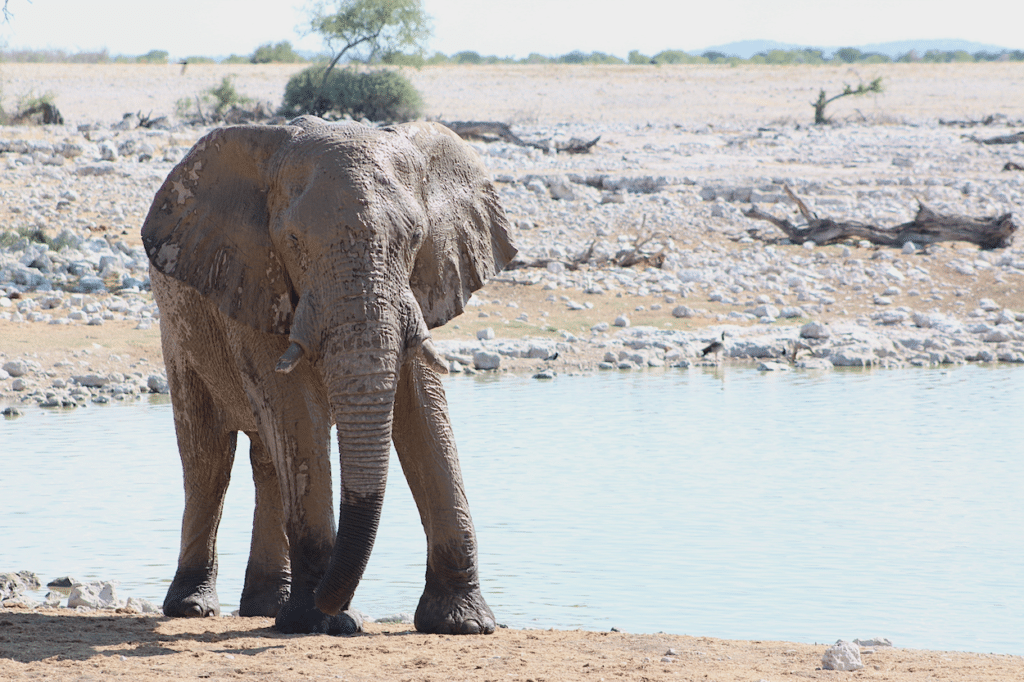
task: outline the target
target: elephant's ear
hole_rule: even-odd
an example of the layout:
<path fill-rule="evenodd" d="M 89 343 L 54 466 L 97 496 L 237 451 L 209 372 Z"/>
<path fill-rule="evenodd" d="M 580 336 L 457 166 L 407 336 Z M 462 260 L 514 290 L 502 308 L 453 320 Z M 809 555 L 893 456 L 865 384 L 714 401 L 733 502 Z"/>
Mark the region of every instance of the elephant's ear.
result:
<path fill-rule="evenodd" d="M 399 127 L 426 158 L 423 176 L 423 198 L 429 226 L 416 258 L 410 282 L 428 328 L 440 326 L 461 313 L 472 292 L 482 287 L 490 277 L 502 270 L 517 252 L 509 237 L 509 224 L 487 171 L 473 149 L 447 128 L 437 123 L 411 123 Z"/>
<path fill-rule="evenodd" d="M 296 297 L 286 272 L 270 241 L 266 166 L 271 158 L 299 129 L 288 126 L 238 126 L 215 130 L 200 140 L 170 174 L 157 193 L 141 231 L 148 258 L 157 270 L 197 289 L 215 303 L 223 313 L 260 331 L 287 334 L 291 323 Z"/>

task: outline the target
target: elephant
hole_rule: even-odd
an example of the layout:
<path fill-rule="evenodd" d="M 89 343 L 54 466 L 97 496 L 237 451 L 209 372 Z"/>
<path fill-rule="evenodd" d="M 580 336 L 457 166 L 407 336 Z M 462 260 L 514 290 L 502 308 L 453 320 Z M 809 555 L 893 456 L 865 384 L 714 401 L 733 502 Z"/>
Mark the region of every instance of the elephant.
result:
<path fill-rule="evenodd" d="M 218 616 L 216 536 L 239 430 L 248 435 L 256 497 L 251 546 L 238 615 L 275 617 L 275 628 L 286 633 L 352 634 L 363 626 L 350 604 L 371 553 L 381 511 L 392 441 L 420 515 L 428 543 L 425 586 L 415 613 L 415 629 L 426 633 L 492 634 L 496 621 L 480 590 L 476 537 L 464 489 L 440 374 L 448 370 L 428 331 L 461 313 L 469 297 L 516 255 L 507 218 L 483 164 L 470 146 L 441 124 L 420 122 L 380 128 L 303 116 L 283 125 L 243 125 L 215 129 L 197 142 L 158 189 L 142 228 L 154 297 L 159 306 L 161 337 L 184 481 L 185 499 L 177 570 L 162 606 L 167 617 Z M 337 527 L 333 512 L 329 441 L 331 425 L 337 425 L 341 495 Z"/>

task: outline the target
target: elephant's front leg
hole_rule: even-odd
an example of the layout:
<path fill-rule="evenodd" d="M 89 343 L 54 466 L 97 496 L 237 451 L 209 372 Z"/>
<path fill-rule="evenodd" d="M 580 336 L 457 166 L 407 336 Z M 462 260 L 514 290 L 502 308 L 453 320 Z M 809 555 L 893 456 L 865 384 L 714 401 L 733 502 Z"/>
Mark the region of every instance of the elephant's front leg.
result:
<path fill-rule="evenodd" d="M 285 527 L 285 517 L 276 469 L 258 433 L 246 431 L 251 443 L 250 454 L 255 492 L 255 506 L 250 553 L 245 575 L 245 581 L 239 607 L 239 615 L 245 617 L 256 616 L 275 617 L 289 598 L 291 577 L 288 540 Z"/>
<path fill-rule="evenodd" d="M 326 572 L 331 558 L 336 532 L 334 519 L 329 451 L 330 420 L 326 406 L 302 399 L 304 392 L 297 382 L 312 380 L 301 371 L 283 378 L 278 375 L 265 376 L 260 387 L 252 387 L 264 398 L 254 401 L 262 407 L 256 411 L 259 438 L 270 455 L 279 485 L 281 512 L 287 537 L 288 564 L 290 568 L 290 593 L 277 612 L 275 623 L 278 630 L 288 633 L 352 634 L 361 630 L 361 622 L 356 614 L 345 612 L 334 615 L 324 614 L 314 605 L 314 592 Z"/>
<path fill-rule="evenodd" d="M 415 626 L 420 632 L 451 634 L 491 634 L 495 628 L 495 619 L 480 591 L 475 533 L 462 483 L 457 454 L 442 384 L 436 372 L 415 357 L 403 365 L 396 399 L 393 438 L 398 455 L 418 508 L 427 537 L 428 551 L 425 589 L 415 613 Z"/>
<path fill-rule="evenodd" d="M 174 411 L 175 428 L 183 469 L 185 500 L 178 567 L 163 604 L 164 614 L 171 617 L 203 617 L 220 615 L 220 606 L 215 584 L 217 575 L 216 537 L 230 476 L 236 444 L 237 433 L 226 428 L 220 410 L 204 384 L 195 373 L 168 361 L 168 375 Z"/>

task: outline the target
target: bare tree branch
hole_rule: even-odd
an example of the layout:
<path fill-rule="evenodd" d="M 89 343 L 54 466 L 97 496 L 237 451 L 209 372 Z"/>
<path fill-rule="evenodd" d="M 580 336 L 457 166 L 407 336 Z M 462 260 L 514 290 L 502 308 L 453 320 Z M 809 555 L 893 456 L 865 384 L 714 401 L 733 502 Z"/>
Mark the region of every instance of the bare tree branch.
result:
<path fill-rule="evenodd" d="M 787 219 L 775 217 L 754 206 L 744 212 L 745 217 L 770 222 L 784 232 L 791 242 L 798 244 L 810 241 L 818 245 L 830 244 L 850 239 L 862 239 L 878 245 L 899 247 L 910 241 L 919 245 L 945 241 L 964 241 L 974 243 L 985 249 L 1003 248 L 1011 245 L 1016 227 L 1011 214 L 987 217 L 949 216 L 940 215 L 920 202 L 915 220 L 890 228 L 883 228 L 858 222 L 838 222 L 830 218 L 818 218 L 787 186 L 785 190 L 797 205 L 807 224 L 795 225 Z"/>

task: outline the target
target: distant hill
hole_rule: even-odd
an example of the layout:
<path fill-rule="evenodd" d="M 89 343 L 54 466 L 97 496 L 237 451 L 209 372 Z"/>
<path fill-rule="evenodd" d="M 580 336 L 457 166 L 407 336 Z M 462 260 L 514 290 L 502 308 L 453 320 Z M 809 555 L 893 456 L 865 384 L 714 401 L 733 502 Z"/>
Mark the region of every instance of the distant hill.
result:
<path fill-rule="evenodd" d="M 1011 48 L 957 39 L 935 39 L 933 40 L 912 40 L 856 45 L 847 45 L 827 46 L 785 43 L 768 40 L 754 40 L 740 41 L 694 50 L 687 50 L 692 54 L 698 55 L 708 51 L 715 51 L 748 59 L 757 53 L 775 49 L 784 50 L 794 50 L 807 48 L 820 49 L 827 57 L 842 47 L 853 47 L 865 52 L 876 52 L 895 58 L 912 50 L 922 54 L 929 50 L 940 50 L 944 51 L 963 50 L 972 54 L 982 51 L 998 53 Z"/>

